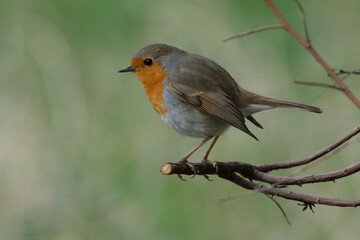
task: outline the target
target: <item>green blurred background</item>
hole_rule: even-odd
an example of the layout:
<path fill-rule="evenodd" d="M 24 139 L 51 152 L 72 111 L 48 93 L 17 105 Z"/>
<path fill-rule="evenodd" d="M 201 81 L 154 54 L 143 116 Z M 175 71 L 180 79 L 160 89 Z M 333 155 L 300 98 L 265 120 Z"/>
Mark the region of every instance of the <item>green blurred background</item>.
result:
<path fill-rule="evenodd" d="M 177 161 L 201 140 L 181 136 L 165 125 L 152 108 L 140 83 L 133 74 L 118 74 L 116 70 L 128 65 L 132 55 L 145 45 L 157 42 L 170 44 L 215 60 L 232 74 L 244 88 L 267 96 L 319 106 L 325 111 L 321 115 L 285 109 L 279 109 L 258 114 L 257 119 L 266 128 L 262 131 L 249 124 L 250 128 L 261 141 L 257 142 L 236 129 L 230 129 L 217 144 L 209 159 L 223 161 L 243 161 L 257 164 L 299 159 L 313 153 L 343 136 L 359 123 L 359 110 L 341 93 L 335 90 L 296 85 L 293 80 L 314 81 L 332 83 L 325 72 L 305 50 L 283 30 L 273 30 L 222 43 L 222 39 L 234 34 L 278 22 L 263 1 L 243 0 L 150 1 L 40 0 L 0 0 L 0 239 L 258 239 L 359 239 L 360 209 L 317 206 L 314 214 L 309 211 L 302 212 L 295 202 L 278 199 L 293 225 L 289 227 L 275 204 L 263 195 L 257 194 L 222 202 L 223 198 L 246 191 L 214 176 L 212 183 L 199 176 L 182 183 L 176 176 L 161 176 L 159 170 L 164 162 Z M 302 1 L 306 12 L 312 44 L 334 69 L 351 70 L 359 66 L 360 40 L 360 2 L 355 0 L 333 1 Z M 360 199 L 359 174 L 336 182 L 288 189 L 318 196 Z M 336 170 L 359 161 L 360 152 L 359 145 L 353 145 L 304 173 L 309 174 Z M 277 0 L 276 4 L 298 31 L 302 31 L 299 11 L 293 1 Z M 360 98 L 360 78 L 353 75 L 345 81 Z M 200 161 L 204 148 L 190 160 Z M 288 170 L 278 174 L 290 174 Z"/>

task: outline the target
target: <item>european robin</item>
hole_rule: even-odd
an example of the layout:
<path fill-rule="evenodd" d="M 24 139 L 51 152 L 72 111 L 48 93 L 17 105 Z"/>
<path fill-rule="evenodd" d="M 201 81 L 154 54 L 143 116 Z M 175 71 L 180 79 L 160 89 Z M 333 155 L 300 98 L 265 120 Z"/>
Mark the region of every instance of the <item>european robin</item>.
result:
<path fill-rule="evenodd" d="M 239 86 L 226 70 L 210 59 L 164 44 L 152 44 L 141 49 L 131 59 L 130 66 L 123 68 L 118 72 L 133 72 L 140 80 L 151 103 L 164 122 L 182 135 L 205 138 L 202 142 L 182 158 L 179 162 L 190 164 L 187 160 L 195 151 L 212 138 L 215 138 L 201 161 L 214 164 L 208 160 L 209 154 L 220 135 L 231 126 L 239 129 L 257 140 L 254 134 L 250 132 L 245 123 L 245 118 L 261 129 L 262 127 L 252 115 L 261 111 L 278 107 L 295 108 L 317 113 L 323 112 L 320 108 L 292 102 L 278 100 L 266 97 L 250 92 Z"/>

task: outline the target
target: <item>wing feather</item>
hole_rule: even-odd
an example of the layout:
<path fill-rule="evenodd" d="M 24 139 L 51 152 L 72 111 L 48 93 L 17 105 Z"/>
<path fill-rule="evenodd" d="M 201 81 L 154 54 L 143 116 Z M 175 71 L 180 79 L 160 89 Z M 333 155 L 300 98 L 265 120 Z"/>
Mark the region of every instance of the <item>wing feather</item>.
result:
<path fill-rule="evenodd" d="M 173 84 L 167 84 L 167 87 L 172 94 L 179 99 L 187 103 L 209 115 L 221 121 L 239 129 L 258 140 L 250 131 L 245 124 L 245 120 L 243 115 L 234 102 L 226 93 L 219 89 L 216 92 L 212 91 L 196 91 L 189 87 L 188 86 L 176 83 L 177 84 L 171 83 Z"/>

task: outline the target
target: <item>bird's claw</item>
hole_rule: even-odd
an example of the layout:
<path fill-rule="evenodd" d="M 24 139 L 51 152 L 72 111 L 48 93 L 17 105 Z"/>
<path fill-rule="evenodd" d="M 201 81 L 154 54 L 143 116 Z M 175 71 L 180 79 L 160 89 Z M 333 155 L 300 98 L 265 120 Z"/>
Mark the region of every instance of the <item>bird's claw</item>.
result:
<path fill-rule="evenodd" d="M 206 163 L 210 165 L 214 168 L 215 168 L 215 173 L 213 174 L 217 174 L 218 172 L 218 162 L 216 161 L 211 161 L 205 158 L 203 158 L 201 162 Z"/>
<path fill-rule="evenodd" d="M 204 178 L 209 181 L 213 181 L 213 179 L 209 179 L 211 178 L 207 175 L 205 174 L 203 174 Z"/>
<path fill-rule="evenodd" d="M 198 168 L 196 167 L 191 163 L 187 161 L 185 163 L 192 171 L 194 173 L 191 178 L 194 178 L 199 172 Z"/>
<path fill-rule="evenodd" d="M 176 163 L 181 164 L 186 164 L 192 171 L 194 173 L 191 178 L 194 178 L 199 172 L 198 168 L 191 163 L 185 158 L 182 159 Z M 180 178 L 178 173 L 178 177 L 182 180 L 184 180 L 180 175 Z"/>
<path fill-rule="evenodd" d="M 179 174 L 177 174 L 178 178 L 182 181 L 187 181 Z"/>

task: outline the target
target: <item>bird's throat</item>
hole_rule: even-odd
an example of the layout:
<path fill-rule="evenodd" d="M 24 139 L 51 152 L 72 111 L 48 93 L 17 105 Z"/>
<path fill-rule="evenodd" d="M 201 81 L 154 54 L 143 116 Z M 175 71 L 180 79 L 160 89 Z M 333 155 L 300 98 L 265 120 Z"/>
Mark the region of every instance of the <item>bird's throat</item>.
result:
<path fill-rule="evenodd" d="M 164 90 L 163 81 L 165 78 L 167 74 L 161 69 L 157 68 L 153 68 L 153 69 L 146 71 L 139 72 L 135 72 L 135 73 L 142 83 L 144 87 L 146 93 L 156 112 L 163 116 L 165 115 L 167 111 L 165 107 L 163 105 L 163 97 L 162 97 Z"/>

